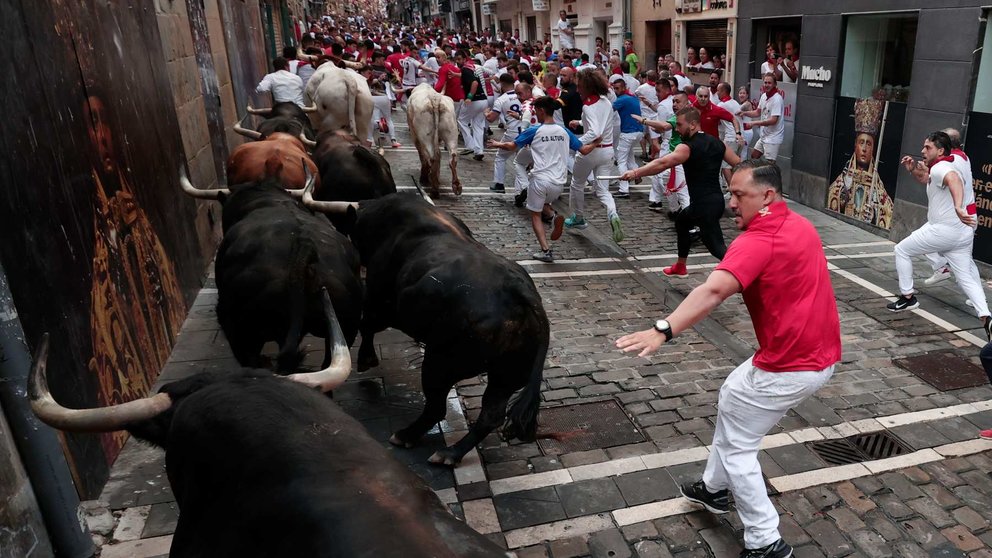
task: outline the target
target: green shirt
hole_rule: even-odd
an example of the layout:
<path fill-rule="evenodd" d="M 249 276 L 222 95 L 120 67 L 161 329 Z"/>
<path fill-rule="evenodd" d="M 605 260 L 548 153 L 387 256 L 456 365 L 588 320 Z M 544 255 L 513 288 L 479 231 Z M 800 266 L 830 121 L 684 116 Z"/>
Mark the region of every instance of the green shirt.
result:
<path fill-rule="evenodd" d="M 671 138 L 669 144 L 669 153 L 673 152 L 678 145 L 682 143 L 682 139 L 679 133 L 676 129 L 676 124 L 677 116 L 674 116 L 666 121 L 672 126 L 671 134 Z"/>
<path fill-rule="evenodd" d="M 625 60 L 629 65 L 629 73 L 634 76 L 638 75 L 639 63 L 639 58 L 633 51 L 625 56 Z"/>

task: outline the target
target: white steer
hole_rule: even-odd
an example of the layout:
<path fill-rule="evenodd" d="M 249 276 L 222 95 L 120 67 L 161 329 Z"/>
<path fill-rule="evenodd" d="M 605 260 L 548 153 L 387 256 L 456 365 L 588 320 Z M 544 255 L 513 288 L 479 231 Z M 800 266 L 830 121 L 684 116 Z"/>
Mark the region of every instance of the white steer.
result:
<path fill-rule="evenodd" d="M 314 124 L 319 133 L 346 130 L 364 142 L 368 137 L 373 108 L 372 96 L 366 79 L 353 70 L 339 68 L 331 63 L 325 63 L 318 68 L 308 82 L 305 91 L 305 98 L 317 108 Z"/>
<path fill-rule="evenodd" d="M 457 156 L 456 152 L 458 135 L 454 104 L 451 98 L 438 93 L 428 84 L 419 84 L 408 97 L 407 110 L 409 129 L 421 161 L 421 170 L 420 183 L 429 187 L 429 194 L 433 197 L 439 196 L 441 145 L 445 147 L 449 153 L 449 164 L 452 176 L 452 192 L 458 196 L 463 191 L 457 175 Z"/>

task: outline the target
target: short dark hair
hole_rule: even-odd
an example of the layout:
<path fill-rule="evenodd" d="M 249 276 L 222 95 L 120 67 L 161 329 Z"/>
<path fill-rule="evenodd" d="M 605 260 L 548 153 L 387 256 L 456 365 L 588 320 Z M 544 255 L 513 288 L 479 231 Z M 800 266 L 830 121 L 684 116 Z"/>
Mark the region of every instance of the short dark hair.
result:
<path fill-rule="evenodd" d="M 276 71 L 283 70 L 287 69 L 289 65 L 287 59 L 283 57 L 278 57 L 273 60 L 273 66 Z"/>
<path fill-rule="evenodd" d="M 950 155 L 952 148 L 952 142 L 949 135 L 942 131 L 934 131 L 929 134 L 926 139 L 930 141 L 937 149 L 943 149 L 945 157 L 946 156 Z"/>
<path fill-rule="evenodd" d="M 683 117 L 689 123 L 696 123 L 700 122 L 700 115 L 699 110 L 692 106 L 687 106 L 678 111 L 677 115 Z"/>
<path fill-rule="evenodd" d="M 296 59 L 297 51 L 296 47 L 287 45 L 283 49 L 282 56 L 288 60 L 291 59 Z"/>
<path fill-rule="evenodd" d="M 518 81 L 526 83 L 533 86 L 534 84 L 534 79 L 533 74 L 528 71 L 522 71 L 518 73 L 517 78 Z"/>
<path fill-rule="evenodd" d="M 752 170 L 752 181 L 756 184 L 760 184 L 769 187 L 778 193 L 782 193 L 782 178 L 781 171 L 777 164 L 773 161 L 762 158 L 760 159 L 745 159 L 733 167 L 732 174 L 736 174 L 739 171 L 748 170 Z"/>
<path fill-rule="evenodd" d="M 630 67 L 629 63 L 625 60 L 624 60 L 620 62 L 620 68 L 622 73 L 626 74 L 630 72 Z"/>
<path fill-rule="evenodd" d="M 536 108 L 540 108 L 547 114 L 553 114 L 560 104 L 553 98 L 549 96 L 541 96 L 532 102 L 532 105 Z"/>
<path fill-rule="evenodd" d="M 509 73 L 504 73 L 499 76 L 499 83 L 509 85 L 514 85 L 515 79 Z"/>

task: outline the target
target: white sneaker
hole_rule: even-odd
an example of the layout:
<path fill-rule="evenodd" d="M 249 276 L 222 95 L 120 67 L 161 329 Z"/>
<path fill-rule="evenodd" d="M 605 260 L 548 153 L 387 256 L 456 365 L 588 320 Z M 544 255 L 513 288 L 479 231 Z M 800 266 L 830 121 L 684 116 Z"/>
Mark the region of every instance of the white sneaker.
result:
<path fill-rule="evenodd" d="M 951 272 L 948 266 L 944 266 L 944 267 L 934 272 L 932 276 L 924 280 L 924 283 L 929 286 L 934 285 L 951 278 Z"/>

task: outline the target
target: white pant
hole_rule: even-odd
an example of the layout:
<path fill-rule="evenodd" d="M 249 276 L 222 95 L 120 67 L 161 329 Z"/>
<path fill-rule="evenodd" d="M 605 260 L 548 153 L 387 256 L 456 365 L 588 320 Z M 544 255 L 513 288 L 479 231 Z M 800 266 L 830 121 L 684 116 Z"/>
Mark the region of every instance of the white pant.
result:
<path fill-rule="evenodd" d="M 391 103 L 387 96 L 373 96 L 373 111 L 371 123 L 369 130 L 369 135 L 368 139 L 370 143 L 375 143 L 373 140 L 378 133 L 378 120 L 383 117 L 387 119 L 387 124 L 389 129 L 388 134 L 391 140 L 396 141 L 395 128 L 391 114 Z"/>
<path fill-rule="evenodd" d="M 643 132 L 635 132 L 631 133 L 621 133 L 618 144 L 617 153 L 617 164 L 620 174 L 638 168 L 634 156 L 634 151 L 640 140 L 643 136 Z M 629 191 L 629 182 L 621 180 L 619 183 L 619 191 L 625 193 Z"/>
<path fill-rule="evenodd" d="M 912 256 L 927 256 L 932 266 L 943 261 L 950 267 L 959 286 L 971 302 L 979 317 L 990 315 L 986 298 L 977 267 L 972 257 L 974 233 L 970 227 L 951 225 L 926 223 L 895 246 L 896 269 L 899 277 L 899 287 L 901 294 L 908 295 L 914 292 Z M 930 257 L 934 253 L 938 257 Z"/>
<path fill-rule="evenodd" d="M 463 138 L 466 148 L 472 149 L 474 153 L 478 155 L 483 153 L 484 139 L 484 132 L 486 123 L 484 113 L 487 106 L 487 100 L 476 100 L 467 105 L 463 102 L 458 103 L 461 107 L 457 117 L 457 122 Z"/>
<path fill-rule="evenodd" d="M 753 549 L 769 545 L 780 538 L 778 530 L 779 516 L 767 494 L 758 458 L 761 440 L 789 410 L 809 397 L 832 376 L 834 364 L 820 371 L 786 372 L 767 372 L 753 366 L 752 357 L 740 365 L 729 375 L 720 389 L 715 431 L 711 450 L 702 479 L 709 490 L 714 492 L 727 489 L 733 494 L 736 508 L 745 529 L 744 540 L 746 548 Z"/>
<path fill-rule="evenodd" d="M 570 212 L 581 217 L 584 213 L 584 188 L 591 174 L 600 175 L 608 175 L 613 165 L 613 155 L 612 146 L 600 146 L 587 155 L 578 154 L 575 158 L 572 179 L 570 187 Z M 608 218 L 618 214 L 614 200 L 608 189 L 609 181 L 593 179 L 594 192 L 607 210 Z"/>
<path fill-rule="evenodd" d="M 507 161 L 511 159 L 516 152 L 502 149 L 500 149 L 495 156 L 494 163 L 494 183 L 503 185 L 504 181 Z M 503 136 L 500 142 L 511 142 L 515 140 L 518 134 L 516 130 L 512 131 L 507 130 Z"/>
<path fill-rule="evenodd" d="M 684 174 L 683 166 L 679 165 L 673 169 L 669 169 L 658 175 L 651 176 L 652 185 L 648 200 L 653 203 L 660 202 L 663 195 L 668 203 L 670 212 L 676 212 L 689 206 L 690 202 L 689 194 Z M 671 180 L 674 172 L 674 182 Z"/>
<path fill-rule="evenodd" d="M 514 194 L 519 194 L 525 189 L 529 187 L 530 177 L 526 167 L 533 162 L 532 153 L 530 147 L 526 147 L 517 151 L 514 163 L 515 172 L 514 189 Z"/>

